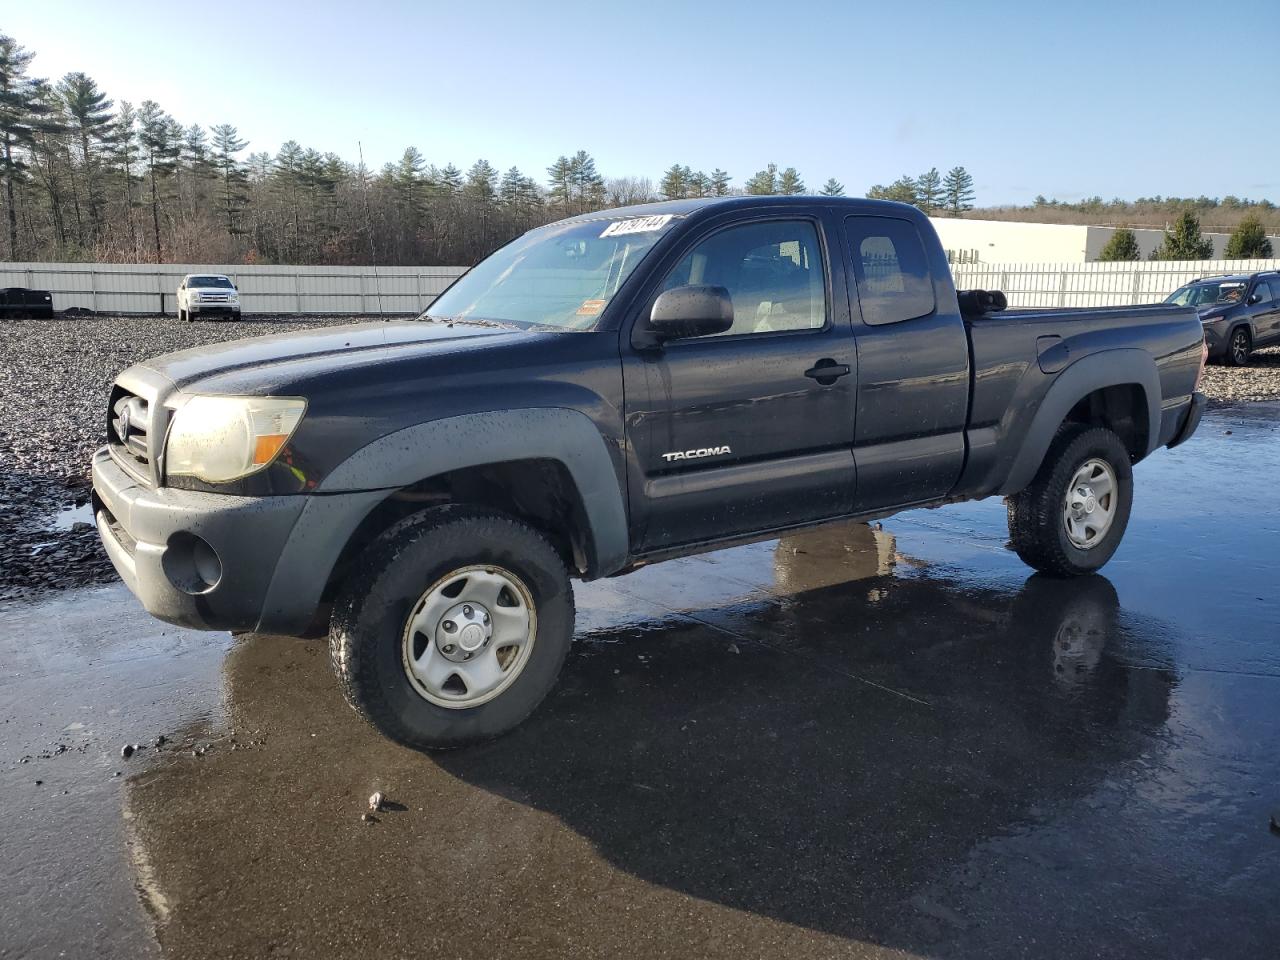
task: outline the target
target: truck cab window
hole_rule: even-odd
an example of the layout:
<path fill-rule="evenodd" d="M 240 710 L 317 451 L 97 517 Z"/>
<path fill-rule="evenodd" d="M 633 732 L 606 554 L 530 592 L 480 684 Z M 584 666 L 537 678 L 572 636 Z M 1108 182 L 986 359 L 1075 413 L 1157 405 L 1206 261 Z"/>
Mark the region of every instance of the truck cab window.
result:
<path fill-rule="evenodd" d="M 874 325 L 894 323 L 931 314 L 935 308 L 933 285 L 923 243 L 915 227 L 909 221 L 886 217 L 857 216 L 846 219 L 851 259 L 858 287 L 858 294 L 864 322 Z"/>
<path fill-rule="evenodd" d="M 723 286 L 729 291 L 734 310 L 734 323 L 722 336 L 823 328 L 826 322 L 826 285 L 821 252 L 815 227 L 810 221 L 767 221 L 724 230 L 699 243 L 668 275 L 664 290 L 693 283 Z"/>

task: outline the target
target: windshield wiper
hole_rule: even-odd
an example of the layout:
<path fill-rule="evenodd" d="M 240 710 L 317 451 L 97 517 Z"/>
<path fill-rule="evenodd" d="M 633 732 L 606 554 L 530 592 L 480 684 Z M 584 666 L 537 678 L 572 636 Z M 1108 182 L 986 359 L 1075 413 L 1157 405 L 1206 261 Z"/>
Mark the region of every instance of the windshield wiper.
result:
<path fill-rule="evenodd" d="M 512 322 L 470 317 L 441 317 L 424 313 L 417 318 L 428 322 L 443 323 L 451 327 L 456 324 L 503 329 L 521 329 L 518 325 Z"/>

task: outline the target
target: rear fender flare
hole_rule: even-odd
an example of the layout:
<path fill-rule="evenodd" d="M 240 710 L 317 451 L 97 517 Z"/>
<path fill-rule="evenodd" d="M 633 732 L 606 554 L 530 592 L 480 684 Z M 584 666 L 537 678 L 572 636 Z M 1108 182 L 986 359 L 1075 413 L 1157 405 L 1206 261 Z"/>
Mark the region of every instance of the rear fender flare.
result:
<path fill-rule="evenodd" d="M 1144 350 L 1133 348 L 1109 350 L 1088 356 L 1070 365 L 1057 376 L 1037 409 L 1025 434 L 1021 449 L 1015 458 L 1005 483 L 997 492 L 1008 496 L 1020 491 L 1030 483 L 1042 463 L 1055 435 L 1074 406 L 1091 393 L 1102 388 L 1137 384 L 1144 392 L 1147 417 L 1147 444 L 1142 456 L 1152 453 L 1159 442 L 1162 394 L 1158 372 L 1153 358 Z"/>

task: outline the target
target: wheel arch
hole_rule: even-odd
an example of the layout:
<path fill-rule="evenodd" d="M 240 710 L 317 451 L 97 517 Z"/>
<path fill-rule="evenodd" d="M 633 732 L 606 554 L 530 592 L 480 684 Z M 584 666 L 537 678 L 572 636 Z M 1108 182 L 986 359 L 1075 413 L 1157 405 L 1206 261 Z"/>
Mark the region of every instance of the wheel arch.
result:
<path fill-rule="evenodd" d="M 331 472 L 318 489 L 318 493 L 379 487 L 386 495 L 362 520 L 360 527 L 398 519 L 407 504 L 414 511 L 438 503 L 464 503 L 490 507 L 513 514 L 542 529 L 583 576 L 593 578 L 611 573 L 623 566 L 629 549 L 623 488 L 603 436 L 585 413 L 565 408 L 532 408 L 456 416 L 412 426 L 370 443 Z"/>
<path fill-rule="evenodd" d="M 1007 496 L 1022 490 L 1034 477 L 1060 428 L 1069 421 L 1108 427 L 1118 434 L 1129 450 L 1133 463 L 1152 453 L 1159 440 L 1162 396 L 1159 377 L 1154 360 L 1147 352 L 1134 348 L 1123 348 L 1091 355 L 1073 363 L 1057 376 L 1039 405 L 1024 436 L 1021 448 L 999 493 Z"/>

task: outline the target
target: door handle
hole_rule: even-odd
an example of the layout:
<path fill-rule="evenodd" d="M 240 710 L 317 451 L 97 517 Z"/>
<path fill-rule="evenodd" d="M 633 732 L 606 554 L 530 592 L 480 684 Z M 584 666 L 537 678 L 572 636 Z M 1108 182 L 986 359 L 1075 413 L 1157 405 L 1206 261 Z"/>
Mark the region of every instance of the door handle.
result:
<path fill-rule="evenodd" d="M 822 385 L 830 385 L 835 383 L 837 379 L 851 373 L 851 368 L 846 364 L 839 364 L 831 358 L 825 358 L 820 360 L 811 368 L 805 371 L 804 375 L 815 380 Z"/>

